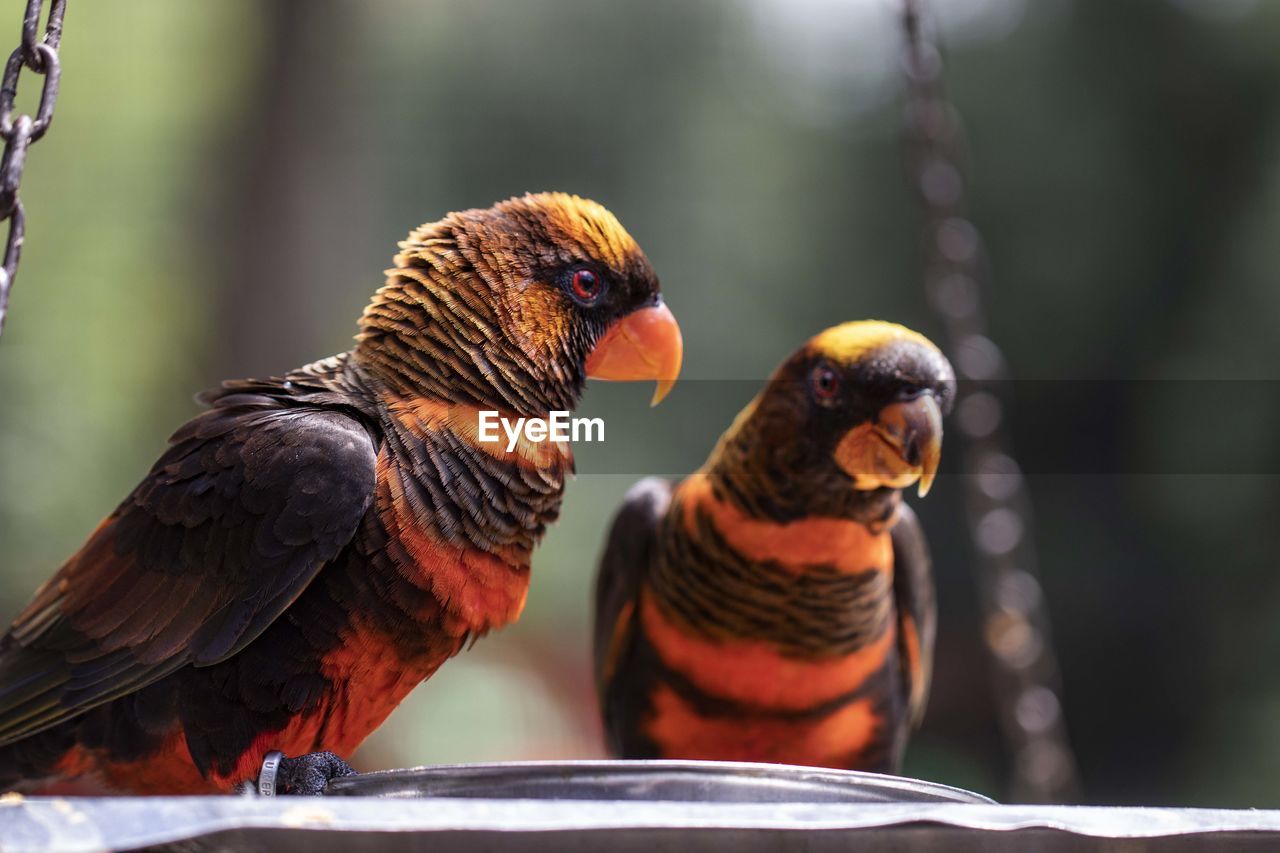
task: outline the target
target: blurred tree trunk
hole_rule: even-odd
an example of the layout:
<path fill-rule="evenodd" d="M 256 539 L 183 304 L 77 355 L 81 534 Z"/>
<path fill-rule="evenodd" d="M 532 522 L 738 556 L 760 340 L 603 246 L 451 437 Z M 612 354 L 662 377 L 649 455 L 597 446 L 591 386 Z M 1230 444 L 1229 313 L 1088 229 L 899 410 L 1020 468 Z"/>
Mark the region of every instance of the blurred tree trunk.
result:
<path fill-rule="evenodd" d="M 350 223 L 367 222 L 362 207 L 369 196 L 360 136 L 364 127 L 351 81 L 355 57 L 361 53 L 360 6 L 347 0 L 274 0 L 262 4 L 258 71 L 242 94 L 244 109 L 230 135 L 226 172 L 230 177 L 216 228 L 222 247 L 210 253 L 225 267 L 215 309 L 220 332 L 209 364 L 212 379 L 275 374 L 345 348 L 345 337 L 335 333 L 335 316 L 346 313 L 378 283 L 378 267 L 359 271 L 360 251 L 350 251 Z"/>

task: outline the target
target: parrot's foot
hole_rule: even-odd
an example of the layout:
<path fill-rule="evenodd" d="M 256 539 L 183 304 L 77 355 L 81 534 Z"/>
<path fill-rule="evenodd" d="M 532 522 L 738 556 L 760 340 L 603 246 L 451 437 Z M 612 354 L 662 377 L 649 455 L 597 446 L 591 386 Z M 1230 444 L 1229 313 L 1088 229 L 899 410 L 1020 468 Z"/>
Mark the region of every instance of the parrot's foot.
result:
<path fill-rule="evenodd" d="M 315 752 L 292 758 L 281 757 L 275 779 L 275 790 L 278 795 L 308 795 L 313 796 L 322 794 L 330 780 L 356 774 L 355 770 L 338 756 L 330 752 Z"/>

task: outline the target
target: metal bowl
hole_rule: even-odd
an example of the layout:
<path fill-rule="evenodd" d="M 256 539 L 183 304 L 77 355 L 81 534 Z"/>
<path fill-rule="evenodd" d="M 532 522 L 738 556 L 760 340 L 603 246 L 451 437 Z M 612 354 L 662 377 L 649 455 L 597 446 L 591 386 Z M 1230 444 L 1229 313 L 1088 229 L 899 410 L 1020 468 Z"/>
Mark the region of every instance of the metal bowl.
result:
<path fill-rule="evenodd" d="M 698 761 L 600 761 L 562 761 L 445 765 L 369 773 L 332 781 L 325 793 L 335 796 L 365 796 L 399 798 L 449 797 L 454 798 L 739 803 L 947 803 L 992 804 L 990 799 L 967 791 L 935 783 L 879 774 L 774 764 Z"/>

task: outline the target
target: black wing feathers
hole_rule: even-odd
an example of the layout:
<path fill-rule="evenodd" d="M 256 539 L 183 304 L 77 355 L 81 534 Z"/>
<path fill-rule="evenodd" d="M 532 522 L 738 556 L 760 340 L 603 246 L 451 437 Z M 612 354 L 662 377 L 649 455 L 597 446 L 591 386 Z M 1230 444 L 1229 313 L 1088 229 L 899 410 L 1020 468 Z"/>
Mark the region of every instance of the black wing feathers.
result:
<path fill-rule="evenodd" d="M 658 526 L 671 502 L 672 484 L 664 479 L 650 477 L 640 481 L 629 490 L 612 524 L 598 570 L 594 614 L 593 648 L 597 688 L 603 698 L 606 691 L 611 655 L 616 656 L 620 650 L 614 647 L 617 623 L 627 605 L 634 605 L 638 591 L 648 571 L 656 547 Z"/>
<path fill-rule="evenodd" d="M 208 665 L 232 656 L 259 635 L 301 592 L 321 568 L 347 545 L 371 502 L 375 480 L 376 451 L 368 430 L 350 414 L 305 407 L 284 408 L 268 397 L 244 394 L 227 397 L 180 429 L 149 475 L 38 594 L 0 645 L 0 745 L 17 740 L 112 699 L 136 691 L 186 664 Z"/>
<path fill-rule="evenodd" d="M 900 506 L 899 520 L 891 532 L 894 551 L 894 591 L 898 620 L 899 659 L 904 681 L 904 698 L 911 727 L 918 725 L 923 715 L 927 701 L 932 672 L 934 646 L 936 631 L 936 599 L 929 551 L 923 531 L 913 510 L 905 503 Z"/>

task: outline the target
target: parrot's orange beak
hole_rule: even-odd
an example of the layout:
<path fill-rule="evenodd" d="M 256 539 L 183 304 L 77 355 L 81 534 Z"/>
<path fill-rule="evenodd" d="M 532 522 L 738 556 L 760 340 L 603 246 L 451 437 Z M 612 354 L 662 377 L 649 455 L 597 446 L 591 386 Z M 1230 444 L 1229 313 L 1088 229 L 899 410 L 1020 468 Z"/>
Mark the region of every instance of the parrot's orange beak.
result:
<path fill-rule="evenodd" d="M 616 321 L 597 343 L 585 363 L 587 376 L 594 379 L 629 381 L 640 380 L 657 380 L 657 386 L 651 405 L 657 405 L 673 387 L 678 377 L 682 361 L 683 347 L 680 328 L 669 308 L 660 300 L 656 305 L 636 311 Z"/>
<path fill-rule="evenodd" d="M 919 496 L 924 497 L 932 486 L 941 458 L 942 434 L 942 414 L 937 398 L 926 392 L 915 399 L 890 404 L 880 411 L 875 421 L 861 424 L 848 432 L 836 448 L 835 455 L 837 462 L 854 481 L 855 488 L 868 490 L 884 486 L 901 489 L 919 481 Z"/>

